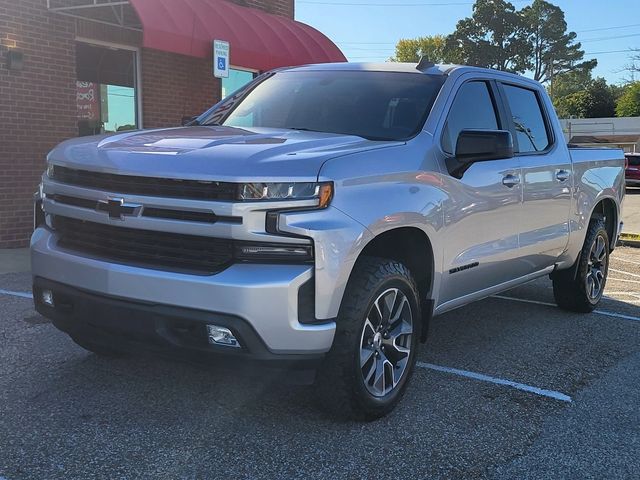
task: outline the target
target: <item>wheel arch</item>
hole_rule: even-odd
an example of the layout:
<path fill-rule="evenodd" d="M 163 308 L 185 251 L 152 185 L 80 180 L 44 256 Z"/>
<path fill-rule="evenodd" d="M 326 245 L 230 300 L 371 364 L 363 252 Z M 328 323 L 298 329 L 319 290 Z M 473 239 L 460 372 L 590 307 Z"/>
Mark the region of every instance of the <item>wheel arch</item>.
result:
<path fill-rule="evenodd" d="M 612 252 L 616 245 L 616 238 L 619 212 L 618 205 L 614 197 L 605 196 L 607 197 L 601 197 L 595 202 L 588 218 L 587 226 L 584 231 L 586 237 L 586 230 L 588 226 L 593 218 L 600 218 L 604 220 L 610 243 L 608 251 Z M 578 255 L 571 267 L 565 270 L 556 270 L 549 275 L 552 279 L 559 275 L 563 275 L 563 272 L 569 272 L 568 275 L 575 279 L 577 274 L 580 256 L 585 239 L 585 237 L 580 237 L 580 247 L 577 254 Z"/>
<path fill-rule="evenodd" d="M 605 224 L 610 243 L 609 247 L 610 251 L 613 251 L 616 245 L 616 238 L 618 226 L 618 205 L 615 199 L 609 197 L 605 197 L 599 199 L 594 206 L 590 216 L 590 220 L 594 218 L 602 218 L 605 222 Z"/>
<path fill-rule="evenodd" d="M 358 260 L 364 257 L 376 257 L 385 258 L 397 261 L 405 265 L 413 276 L 417 284 L 420 297 L 422 316 L 421 341 L 426 341 L 428 330 L 428 325 L 433 313 L 434 306 L 433 295 L 435 272 L 435 261 L 433 243 L 425 231 L 415 226 L 407 226 L 390 229 L 378 234 L 369 241 L 359 253 Z"/>

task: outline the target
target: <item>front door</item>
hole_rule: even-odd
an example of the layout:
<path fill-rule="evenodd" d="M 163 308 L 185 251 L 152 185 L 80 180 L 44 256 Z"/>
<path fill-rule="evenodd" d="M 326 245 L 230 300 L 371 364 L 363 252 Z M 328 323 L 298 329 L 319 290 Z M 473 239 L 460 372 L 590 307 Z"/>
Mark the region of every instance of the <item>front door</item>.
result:
<path fill-rule="evenodd" d="M 519 277 L 523 274 L 517 267 L 521 210 L 522 183 L 519 157 L 480 162 L 470 166 L 460 179 L 445 175 L 445 190 L 451 194 L 444 204 L 444 270 L 439 298 L 439 305 L 462 299 L 466 296 Z M 481 129 L 492 130 L 505 129 L 498 114 L 495 86 L 490 82 L 474 80 L 463 84 L 457 92 L 449 111 L 442 136 L 442 150 L 448 155 L 453 155 L 458 135 L 463 129 Z"/>

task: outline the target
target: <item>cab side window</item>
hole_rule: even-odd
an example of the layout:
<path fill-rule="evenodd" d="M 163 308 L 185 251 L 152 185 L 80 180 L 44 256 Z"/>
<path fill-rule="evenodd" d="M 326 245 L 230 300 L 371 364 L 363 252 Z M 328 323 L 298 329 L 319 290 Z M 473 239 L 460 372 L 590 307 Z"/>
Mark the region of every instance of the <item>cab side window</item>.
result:
<path fill-rule="evenodd" d="M 472 81 L 462 85 L 457 93 L 446 120 L 441 141 L 443 150 L 450 154 L 454 153 L 457 140 L 460 132 L 465 129 L 486 130 L 495 130 L 499 129 L 495 106 L 487 83 L 483 81 Z"/>
<path fill-rule="evenodd" d="M 513 127 L 516 133 L 519 153 L 529 153 L 543 151 L 548 148 L 551 142 L 548 133 L 544 117 L 538 97 L 535 91 L 529 89 L 507 84 L 503 84 L 505 95 L 512 115 Z"/>

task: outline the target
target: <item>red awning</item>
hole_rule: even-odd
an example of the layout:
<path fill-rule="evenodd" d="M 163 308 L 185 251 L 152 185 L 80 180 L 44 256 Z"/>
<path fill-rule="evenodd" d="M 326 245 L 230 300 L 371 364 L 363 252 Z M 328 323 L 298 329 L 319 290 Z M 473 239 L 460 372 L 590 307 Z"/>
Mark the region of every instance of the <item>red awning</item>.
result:
<path fill-rule="evenodd" d="M 213 40 L 224 40 L 230 43 L 230 65 L 264 71 L 279 67 L 305 64 L 346 61 L 345 57 L 335 44 L 319 31 L 307 25 L 282 16 L 265 13 L 257 9 L 239 6 L 224 0 L 130 0 L 143 26 L 143 46 L 164 51 L 199 57 L 211 57 Z"/>

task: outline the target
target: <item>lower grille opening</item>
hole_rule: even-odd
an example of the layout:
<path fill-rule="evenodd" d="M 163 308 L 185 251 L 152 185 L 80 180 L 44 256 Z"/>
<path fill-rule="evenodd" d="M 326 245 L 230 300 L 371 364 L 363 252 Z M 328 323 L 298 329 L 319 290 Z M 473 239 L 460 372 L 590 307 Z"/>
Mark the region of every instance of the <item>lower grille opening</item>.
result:
<path fill-rule="evenodd" d="M 55 216 L 53 225 L 59 236 L 58 245 L 63 248 L 130 265 L 189 273 L 208 275 L 220 272 L 229 266 L 233 261 L 233 240 L 136 229 L 107 225 L 64 217 Z"/>

